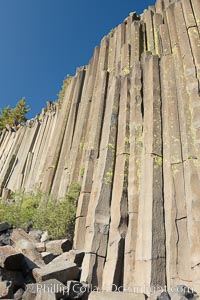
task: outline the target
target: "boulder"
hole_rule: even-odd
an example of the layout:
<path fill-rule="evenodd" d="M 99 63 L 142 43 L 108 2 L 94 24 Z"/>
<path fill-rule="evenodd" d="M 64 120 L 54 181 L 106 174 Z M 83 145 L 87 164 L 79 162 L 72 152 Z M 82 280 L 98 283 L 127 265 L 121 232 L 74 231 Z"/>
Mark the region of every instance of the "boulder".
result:
<path fill-rule="evenodd" d="M 71 250 L 68 252 L 66 252 L 56 257 L 53 261 L 64 260 L 69 261 L 74 263 L 79 267 L 81 267 L 85 253 L 84 251 L 75 250 Z"/>
<path fill-rule="evenodd" d="M 15 241 L 14 245 L 13 245 L 15 249 L 20 251 L 29 250 L 34 250 L 36 249 L 35 244 L 29 241 L 29 240 L 24 239 L 20 239 L 16 241 Z"/>
<path fill-rule="evenodd" d="M 0 249 L 0 266 L 3 268 L 7 268 L 5 269 L 10 270 L 14 271 L 17 270 L 22 270 L 24 265 L 24 256 L 23 254 L 16 251 L 10 246 L 1 246 Z"/>
<path fill-rule="evenodd" d="M 46 251 L 49 252 L 54 253 L 52 254 L 58 255 L 62 254 L 64 252 L 70 251 L 72 248 L 72 244 L 70 240 L 66 239 L 62 240 L 57 240 L 51 241 L 46 243 Z"/>
<path fill-rule="evenodd" d="M 11 244 L 10 237 L 10 233 L 7 231 L 3 233 L 1 233 L 0 238 L 0 246 L 10 245 Z"/>
<path fill-rule="evenodd" d="M 21 229 L 14 229 L 10 237 L 13 244 L 13 246 L 18 252 L 22 252 L 24 254 L 27 266 L 28 269 L 31 270 L 34 268 L 39 267 L 44 265 L 44 263 L 41 255 L 36 249 L 36 245 L 37 243 L 33 237 L 32 237 L 23 230 Z"/>
<path fill-rule="evenodd" d="M 156 292 L 150 295 L 148 299 L 149 300 L 169 300 L 171 299 L 168 293 L 166 292 L 156 291 Z"/>
<path fill-rule="evenodd" d="M 45 264 L 47 264 L 54 260 L 55 259 L 55 255 L 49 252 L 42 252 L 41 255 L 43 260 Z"/>
<path fill-rule="evenodd" d="M 34 300 L 36 298 L 37 292 L 37 285 L 35 284 L 27 284 L 26 287 L 26 289 L 23 295 L 22 299 L 25 300 Z"/>
<path fill-rule="evenodd" d="M 72 299 L 81 299 L 86 293 L 87 295 L 87 285 L 84 285 L 84 284 L 77 281 L 68 281 L 67 284 L 67 293 L 69 298 Z"/>
<path fill-rule="evenodd" d="M 89 300 L 145 300 L 146 298 L 144 294 L 129 293 L 117 292 L 92 292 L 89 296 Z"/>
<path fill-rule="evenodd" d="M 2 281 L 4 282 L 0 282 L 0 299 L 5 299 L 12 298 L 13 294 L 13 287 L 12 282 L 8 281 Z"/>
<path fill-rule="evenodd" d="M 170 300 L 171 299 L 168 293 L 166 292 L 162 292 L 160 296 L 158 296 L 156 300 Z"/>
<path fill-rule="evenodd" d="M 6 222 L 1 222 L 0 225 L 0 233 L 1 233 L 7 230 L 12 228 L 12 225 L 10 223 Z"/>
<path fill-rule="evenodd" d="M 24 289 L 21 288 L 17 290 L 14 294 L 14 299 L 19 300 L 21 300 L 24 293 Z"/>
<path fill-rule="evenodd" d="M 21 287 L 25 286 L 24 285 L 25 279 L 22 273 L 23 272 L 17 271 L 11 271 L 4 269 L 3 268 L 1 273 L 2 279 L 2 281 L 10 281 L 12 282 L 14 286 Z"/>
<path fill-rule="evenodd" d="M 56 296 L 53 292 L 49 292 L 41 291 L 43 292 L 39 292 L 36 297 L 35 300 L 56 300 Z"/>
<path fill-rule="evenodd" d="M 51 279 L 40 283 L 27 285 L 27 286 L 23 299 L 27 300 L 38 299 L 35 297 L 40 297 L 40 295 L 43 295 L 47 293 L 52 293 L 55 295 L 56 299 L 59 299 L 64 296 L 67 292 L 67 287 L 59 281 L 55 279 Z"/>
<path fill-rule="evenodd" d="M 46 247 L 44 241 L 43 243 L 41 242 L 39 243 L 37 243 L 36 246 L 36 250 L 41 253 L 46 251 Z"/>
<path fill-rule="evenodd" d="M 31 238 L 32 239 L 37 240 L 35 241 L 40 242 L 42 234 L 42 231 L 38 230 L 31 230 L 28 234 Z"/>
<path fill-rule="evenodd" d="M 176 286 L 170 294 L 171 298 L 171 300 L 177 300 L 192 299 L 196 297 L 197 297 L 197 293 L 190 288 L 184 285 L 180 285 Z"/>
<path fill-rule="evenodd" d="M 21 239 L 23 241 L 28 241 L 34 245 L 34 244 L 38 242 L 37 241 L 34 236 L 31 235 L 26 232 L 22 229 L 14 229 L 12 232 L 10 237 L 13 245 L 15 248 L 15 246 L 17 242 L 19 246 L 20 244 Z M 25 247 L 25 244 L 22 243 L 22 247 Z M 30 244 L 29 245 L 30 247 Z"/>
<path fill-rule="evenodd" d="M 79 277 L 79 273 L 80 271 L 76 264 L 66 261 L 58 261 L 55 263 L 51 263 L 41 268 L 37 268 L 33 270 L 33 275 L 36 281 L 36 282 L 40 282 L 45 281 L 51 279 L 56 279 L 61 282 L 65 283 L 70 280 L 77 280 Z"/>

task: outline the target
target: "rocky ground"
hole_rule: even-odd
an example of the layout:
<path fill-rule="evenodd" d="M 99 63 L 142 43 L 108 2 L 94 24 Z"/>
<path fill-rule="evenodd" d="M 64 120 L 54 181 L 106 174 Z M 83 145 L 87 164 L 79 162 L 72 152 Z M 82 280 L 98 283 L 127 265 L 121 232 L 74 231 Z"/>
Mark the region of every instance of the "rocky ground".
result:
<path fill-rule="evenodd" d="M 21 229 L 13 229 L 8 222 L 0 223 L 0 299 L 37 300 L 66 299 L 99 300 L 103 299 L 116 300 L 130 300 L 132 299 L 143 300 L 147 299 L 152 300 L 173 300 L 196 299 L 197 295 L 181 287 L 171 296 L 167 293 L 158 294 L 152 295 L 149 299 L 145 294 L 105 292 L 99 292 L 95 291 L 91 292 L 91 288 L 85 283 L 79 282 L 80 278 L 82 262 L 85 254 L 84 251 L 76 250 L 72 250 L 72 244 L 70 240 L 66 239 L 60 240 L 48 241 L 48 235 L 39 231 L 31 231 L 28 233 Z"/>

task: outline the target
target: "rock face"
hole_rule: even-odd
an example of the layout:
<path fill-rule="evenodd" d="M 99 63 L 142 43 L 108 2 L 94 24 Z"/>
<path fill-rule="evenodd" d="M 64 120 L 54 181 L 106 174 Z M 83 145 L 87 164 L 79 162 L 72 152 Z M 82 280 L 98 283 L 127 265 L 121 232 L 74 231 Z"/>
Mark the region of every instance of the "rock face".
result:
<path fill-rule="evenodd" d="M 103 38 L 99 47 L 95 48 L 94 54 L 88 65 L 77 69 L 77 74 L 69 80 L 61 108 L 59 103 L 50 104 L 37 117 L 15 131 L 8 128 L 0 133 L 0 191 L 4 200 L 9 196 L 9 189 L 13 191 L 20 189 L 28 191 L 39 187 L 43 193 L 49 192 L 58 199 L 65 195 L 71 184 L 78 183 L 82 186 L 78 204 L 74 243 L 73 248 L 85 252 L 80 280 L 109 292 L 113 290 L 113 285 L 117 287 L 123 286 L 124 290 L 138 286 L 166 286 L 170 288 L 182 284 L 189 285 L 200 294 L 200 56 L 200 0 L 157 0 L 155 6 L 150 6 L 140 17 L 132 12 L 124 22 Z"/>

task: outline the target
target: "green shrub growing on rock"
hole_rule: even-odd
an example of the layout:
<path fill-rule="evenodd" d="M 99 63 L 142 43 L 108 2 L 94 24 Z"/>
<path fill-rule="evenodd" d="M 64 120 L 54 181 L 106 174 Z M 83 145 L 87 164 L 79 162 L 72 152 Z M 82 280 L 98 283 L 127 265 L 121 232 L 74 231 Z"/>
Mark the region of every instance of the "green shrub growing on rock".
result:
<path fill-rule="evenodd" d="M 72 239 L 74 230 L 76 213 L 76 206 L 78 198 L 80 191 L 80 187 L 78 184 L 74 184 L 70 187 L 68 195 L 57 202 L 51 196 L 45 195 L 39 192 L 35 193 L 16 193 L 13 195 L 14 201 L 10 202 L 6 202 L 0 201 L 0 221 L 8 221 L 12 223 L 15 227 L 22 228 L 26 228 L 31 223 L 34 229 L 39 229 L 43 231 L 48 231 L 50 239 L 59 239 L 68 237 Z"/>

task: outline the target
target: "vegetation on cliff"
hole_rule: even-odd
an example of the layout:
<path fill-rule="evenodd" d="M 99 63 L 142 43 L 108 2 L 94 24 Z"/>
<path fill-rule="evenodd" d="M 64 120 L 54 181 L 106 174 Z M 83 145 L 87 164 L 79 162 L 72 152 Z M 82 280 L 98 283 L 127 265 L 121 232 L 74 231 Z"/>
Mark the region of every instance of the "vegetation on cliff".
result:
<path fill-rule="evenodd" d="M 68 74 L 63 81 L 63 84 L 59 93 L 57 94 L 58 98 L 58 101 L 61 105 L 63 102 L 63 101 L 66 89 L 69 84 L 72 77 Z"/>
<path fill-rule="evenodd" d="M 12 109 L 10 106 L 5 107 L 5 108 L 0 110 L 0 130 L 3 130 L 7 125 L 10 126 L 16 126 L 25 122 L 26 122 L 26 115 L 30 110 L 29 106 L 26 103 L 26 99 L 23 97 L 22 99 L 18 101 L 15 108 Z"/>
<path fill-rule="evenodd" d="M 43 194 L 39 192 L 35 193 L 17 193 L 13 194 L 13 200 L 5 202 L 0 200 L 0 221 L 8 221 L 12 223 L 15 227 L 23 228 L 27 228 L 28 225 L 30 225 L 35 229 L 39 229 L 43 231 L 48 231 L 50 239 L 58 239 L 66 237 L 72 238 L 73 236 L 75 222 L 76 210 L 76 205 L 80 190 L 80 186 L 78 184 L 74 184 L 70 186 L 69 192 L 64 198 L 57 202 L 51 196 Z"/>

